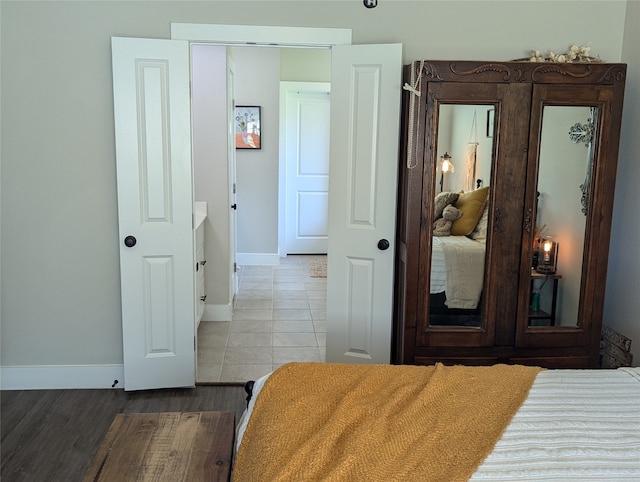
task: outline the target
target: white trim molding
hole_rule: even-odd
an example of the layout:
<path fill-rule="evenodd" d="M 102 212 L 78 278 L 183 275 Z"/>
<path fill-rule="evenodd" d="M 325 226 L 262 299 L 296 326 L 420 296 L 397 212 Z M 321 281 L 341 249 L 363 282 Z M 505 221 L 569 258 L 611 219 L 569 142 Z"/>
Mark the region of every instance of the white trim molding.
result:
<path fill-rule="evenodd" d="M 205 304 L 203 314 L 201 321 L 232 321 L 233 309 L 231 302 L 227 304 Z"/>
<path fill-rule="evenodd" d="M 280 264 L 280 255 L 277 253 L 237 253 L 236 260 L 238 265 L 255 265 L 272 266 L 276 266 Z"/>
<path fill-rule="evenodd" d="M 269 26 L 232 25 L 210 24 L 171 23 L 171 40 L 187 40 L 193 42 L 201 42 L 216 43 L 226 45 L 243 45 L 250 44 L 254 46 L 289 46 L 294 47 L 329 48 L 333 45 L 352 45 L 352 29 Z"/>
<path fill-rule="evenodd" d="M 57 389 L 87 389 L 124 388 L 124 368 L 122 364 L 112 365 L 44 365 L 22 366 L 6 366 L 0 367 L 0 389 L 5 390 Z"/>

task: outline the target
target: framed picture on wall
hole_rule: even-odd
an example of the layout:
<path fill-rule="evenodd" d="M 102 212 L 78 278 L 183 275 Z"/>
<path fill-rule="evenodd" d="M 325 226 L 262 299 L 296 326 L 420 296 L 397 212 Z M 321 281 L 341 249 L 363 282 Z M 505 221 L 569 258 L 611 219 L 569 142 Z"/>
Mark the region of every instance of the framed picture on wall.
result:
<path fill-rule="evenodd" d="M 260 106 L 236 106 L 235 111 L 235 145 L 236 149 L 261 149 L 261 110 Z"/>

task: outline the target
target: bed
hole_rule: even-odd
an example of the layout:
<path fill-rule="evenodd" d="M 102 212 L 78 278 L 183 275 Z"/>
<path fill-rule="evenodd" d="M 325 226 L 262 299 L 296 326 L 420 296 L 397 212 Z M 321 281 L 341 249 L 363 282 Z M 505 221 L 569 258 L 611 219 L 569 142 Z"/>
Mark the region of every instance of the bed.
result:
<path fill-rule="evenodd" d="M 446 367 L 440 364 L 430 367 L 377 365 L 338 365 L 315 363 L 290 363 L 255 381 L 247 408 L 237 428 L 234 482 L 250 480 L 382 480 L 423 481 L 436 480 L 508 481 L 563 480 L 588 481 L 640 480 L 640 368 L 623 368 L 604 370 L 544 370 L 533 367 L 498 365 L 491 367 Z M 424 417 L 416 415 L 436 410 L 435 418 L 419 429 Z M 493 397 L 491 404 L 476 403 L 487 394 Z M 504 426 L 493 427 L 493 418 L 499 419 Z M 450 403 L 456 407 L 453 414 L 446 411 Z M 301 455 L 304 463 L 296 465 L 294 460 Z M 480 409 L 469 409 L 468 403 L 475 403 Z M 452 384 L 445 388 L 439 385 L 443 380 Z"/>
<path fill-rule="evenodd" d="M 444 293 L 446 307 L 450 309 L 476 309 L 481 296 L 483 283 L 485 254 L 485 241 L 478 241 L 465 236 L 447 236 L 445 237 L 433 237 L 430 290 L 431 294 Z"/>
<path fill-rule="evenodd" d="M 438 220 L 447 205 L 452 204 L 460 210 L 461 217 L 453 222 L 450 236 L 432 236 L 432 254 L 430 276 L 431 312 L 435 310 L 443 314 L 473 314 L 471 310 L 477 310 L 480 303 L 484 278 L 485 255 L 489 213 L 488 195 L 489 186 L 468 192 L 443 192 L 438 194 L 434 201 L 434 220 Z M 467 313 L 455 310 L 467 310 Z"/>

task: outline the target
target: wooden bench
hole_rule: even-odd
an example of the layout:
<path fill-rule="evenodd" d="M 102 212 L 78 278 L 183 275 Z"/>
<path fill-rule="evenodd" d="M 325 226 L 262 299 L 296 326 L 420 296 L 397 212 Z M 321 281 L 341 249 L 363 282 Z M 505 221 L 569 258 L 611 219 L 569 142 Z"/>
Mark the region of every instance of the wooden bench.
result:
<path fill-rule="evenodd" d="M 231 412 L 211 412 L 183 412 L 120 414 L 116 416 L 83 480 L 87 482 L 100 481 L 108 482 L 121 481 L 230 481 L 235 425 L 235 414 Z"/>

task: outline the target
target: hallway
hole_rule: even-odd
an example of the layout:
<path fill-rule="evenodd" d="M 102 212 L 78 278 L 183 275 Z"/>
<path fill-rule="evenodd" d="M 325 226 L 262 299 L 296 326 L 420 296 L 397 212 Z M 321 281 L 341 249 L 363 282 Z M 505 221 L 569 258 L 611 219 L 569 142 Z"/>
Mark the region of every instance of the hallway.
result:
<path fill-rule="evenodd" d="M 325 361 L 326 329 L 326 278 L 311 277 L 309 267 L 310 261 L 326 260 L 326 255 L 291 255 L 281 259 L 279 266 L 239 266 L 239 289 L 237 294 L 232 322 L 202 321 L 198 329 L 198 383 L 225 382 L 244 382 L 261 376 L 287 362 L 294 361 Z"/>

